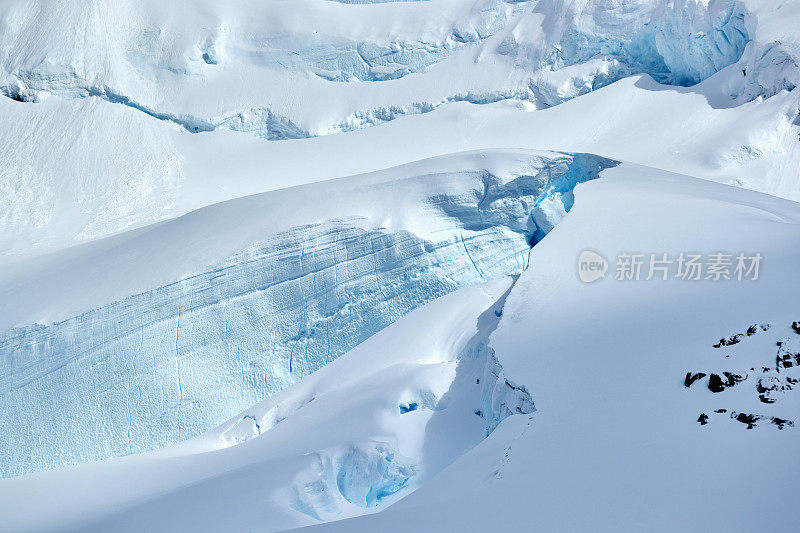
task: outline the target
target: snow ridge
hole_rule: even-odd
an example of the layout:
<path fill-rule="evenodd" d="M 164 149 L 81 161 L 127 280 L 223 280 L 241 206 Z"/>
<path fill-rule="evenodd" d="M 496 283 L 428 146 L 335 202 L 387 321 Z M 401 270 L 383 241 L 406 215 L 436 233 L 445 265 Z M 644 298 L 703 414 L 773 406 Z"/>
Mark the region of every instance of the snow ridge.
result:
<path fill-rule="evenodd" d="M 474 189 L 432 191 L 425 207 L 453 227 L 435 238 L 418 236 L 408 230 L 361 229 L 357 217 L 297 227 L 276 234 L 211 269 L 48 326 L 39 324 L 14 329 L 0 336 L 0 396 L 0 423 L 12 437 L 0 443 L 0 472 L 5 476 L 162 447 L 199 434 L 327 364 L 410 311 L 458 288 L 523 272 L 531 244 L 550 228 L 536 225 L 532 211 L 537 205 L 537 218 L 546 204 L 552 225 L 572 206 L 561 199 L 578 183 L 597 177 L 599 171 L 617 163 L 597 156 L 554 154 L 532 160 L 527 171 L 504 176 L 490 171 L 467 172 Z M 247 420 L 231 434 L 231 442 L 265 431 L 271 424 Z M 16 414 L 33 410 L 51 422 L 33 425 Z M 15 454 L 21 441 L 32 451 L 22 460 Z M 417 179 L 443 179 L 446 175 L 433 175 Z M 100 429 L 91 421 L 104 420 Z M 56 393 L 60 401 L 48 401 Z"/>

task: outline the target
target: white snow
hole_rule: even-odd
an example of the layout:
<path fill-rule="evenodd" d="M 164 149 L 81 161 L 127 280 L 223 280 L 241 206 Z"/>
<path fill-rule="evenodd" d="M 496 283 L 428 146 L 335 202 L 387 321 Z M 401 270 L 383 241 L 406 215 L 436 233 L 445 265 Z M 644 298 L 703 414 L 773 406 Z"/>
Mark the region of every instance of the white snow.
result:
<path fill-rule="evenodd" d="M 415 311 L 294 386 L 249 409 L 213 431 L 178 446 L 144 454 L 4 480 L 0 485 L 3 528 L 47 531 L 94 530 L 136 531 L 153 526 L 161 530 L 279 529 L 376 511 L 431 477 L 483 437 L 487 423 L 473 412 L 481 408 L 481 393 L 487 385 L 475 383 L 483 377 L 487 354 L 479 349 L 496 321 L 495 306 L 511 286 L 511 278 L 504 279 L 458 291 Z M 258 426 L 255 432 L 241 429 L 251 421 Z M 46 506 L 48 513 L 34 512 Z M 403 413 L 413 403 L 417 408 Z"/>
<path fill-rule="evenodd" d="M 669 174 L 622 166 L 607 171 L 603 179 L 578 186 L 575 207 L 561 224 L 532 251 L 530 265 L 509 294 L 499 326 L 489 341 L 505 371 L 530 389 L 537 409 L 531 419 L 511 419 L 432 481 L 385 512 L 367 519 L 327 524 L 322 530 L 349 531 L 468 530 L 540 528 L 544 530 L 751 531 L 768 526 L 775 531 L 794 531 L 796 518 L 781 503 L 798 490 L 797 427 L 779 430 L 768 417 L 796 419 L 800 400 L 795 389 L 773 393 L 774 405 L 758 400 L 758 378 L 775 375 L 777 340 L 787 339 L 787 352 L 798 352 L 800 337 L 790 326 L 798 318 L 796 273 L 800 215 L 798 204 Z M 731 251 L 760 252 L 765 256 L 758 281 L 614 281 L 613 266 L 606 279 L 587 286 L 575 276 L 578 253 L 591 247 L 610 259 L 623 251 L 662 253 Z M 714 394 L 707 388 L 708 376 L 684 388 L 686 372 L 721 373 L 727 370 L 747 377 L 734 387 Z M 712 348 L 721 338 L 744 332 L 753 324 L 772 324 L 771 329 L 746 336 L 735 346 Z M 752 413 L 767 416 L 754 429 L 730 417 L 732 413 Z M 779 368 L 782 384 L 798 370 Z M 711 417 L 706 426 L 696 422 L 702 412 Z"/>
<path fill-rule="evenodd" d="M 0 473 L 4 477 L 167 446 L 195 436 L 327 364 L 411 310 L 461 287 L 523 272 L 531 239 L 541 239 L 564 213 L 561 195 L 617 163 L 594 156 L 508 150 L 466 153 L 424 161 L 376 173 L 264 193 L 210 206 L 172 220 L 52 255 L 0 282 L 0 294 L 15 305 L 0 309 L 0 423 L 9 438 L 0 442 Z M 38 412 L 35 422 L 19 413 Z M 29 451 L 21 459 L 16 452 L 21 445 Z"/>
<path fill-rule="evenodd" d="M 545 529 L 605 527 L 749 529 L 762 523 L 774 502 L 797 490 L 794 428 L 779 429 L 767 419 L 751 430 L 729 416 L 732 411 L 791 418 L 800 400 L 789 390 L 770 405 L 757 399 L 758 365 L 775 365 L 775 338 L 789 337 L 795 350 L 800 344 L 789 325 L 796 317 L 797 285 L 789 283 L 797 260 L 799 210 L 793 202 L 626 164 L 606 171 L 602 179 L 579 185 L 571 214 L 532 251 L 530 266 L 514 284 L 508 279 L 456 292 L 410 314 L 319 371 L 200 438 L 163 450 L 0 481 L 0 493 L 10 529 L 23 526 L 31 531 L 182 529 L 272 530 L 374 512 L 417 489 L 385 511 L 365 519 L 329 523 L 326 527 L 352 531 L 485 528 L 498 524 L 521 528 L 534 522 Z M 589 246 L 609 258 L 622 251 L 760 251 L 765 259 L 758 281 L 602 281 L 588 286 L 579 281 L 574 267 L 579 252 Z M 747 379 L 729 390 L 713 394 L 702 379 L 687 390 L 682 382 L 686 371 L 747 373 Z M 773 326 L 726 350 L 711 346 L 756 322 Z M 791 513 L 773 513 L 768 518 L 776 530 L 791 530 Z M 514 411 L 529 414 L 507 418 L 481 443 L 485 431 Z M 702 411 L 712 417 L 704 427 L 695 420 Z M 517 395 L 523 384 L 535 404 Z M 514 400 L 487 403 L 486 396 Z"/>
<path fill-rule="evenodd" d="M 0 6 L 0 85 L 9 96 L 38 103 L 0 99 L 0 111 L 9 124 L 0 133 L 0 150 L 6 163 L 0 184 L 0 197 L 21 196 L 0 215 L 0 260 L 8 262 L 172 217 L 224 200 L 311 181 L 372 171 L 434 156 L 474 149 L 521 147 L 589 152 L 721 181 L 797 199 L 797 116 L 798 46 L 785 5 L 730 1 L 526 2 L 436 0 L 355 5 L 315 0 L 287 5 L 286 1 L 243 2 L 232 5 L 206 1 L 163 5 L 159 2 L 31 3 L 14 0 Z M 393 64 L 400 76 L 383 81 L 359 81 L 367 68 L 358 54 Z M 325 138 L 267 144 L 233 129 L 273 138 L 321 135 Z M 400 122 L 375 131 L 325 135 L 389 122 Z M 623 77 L 641 73 L 667 85 Z M 213 48 L 217 63 L 208 64 L 201 56 Z M 706 80 L 690 89 L 674 85 Z"/>
<path fill-rule="evenodd" d="M 800 345 L 797 270 L 800 233 L 800 3 L 796 0 L 239 0 L 6 0 L 0 4 L 0 466 L 0 522 L 0 531 L 273 531 L 305 526 L 353 531 L 460 530 L 715 530 L 796 529 L 790 505 L 795 479 Z M 739 254 L 763 256 L 758 281 L 614 280 L 618 254 Z M 580 282 L 575 263 L 587 249 L 593 261 L 609 260 L 593 283 Z"/>

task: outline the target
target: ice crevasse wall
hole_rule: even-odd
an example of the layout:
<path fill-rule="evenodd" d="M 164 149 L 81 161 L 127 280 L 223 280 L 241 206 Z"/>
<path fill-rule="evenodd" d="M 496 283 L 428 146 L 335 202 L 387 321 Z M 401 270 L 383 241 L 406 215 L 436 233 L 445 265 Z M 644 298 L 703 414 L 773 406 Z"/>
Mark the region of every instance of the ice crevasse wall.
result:
<path fill-rule="evenodd" d="M 4 477 L 166 446 L 199 434 L 327 364 L 412 309 L 461 287 L 523 271 L 530 246 L 545 235 L 572 206 L 572 188 L 616 163 L 593 155 L 508 153 L 490 155 L 489 161 L 504 161 L 498 168 L 460 170 L 459 156 L 444 159 L 451 170 L 356 186 L 367 196 L 397 198 L 416 194 L 417 218 L 442 228 L 425 235 L 414 234 L 418 219 L 406 227 L 380 227 L 354 212 L 323 221 L 299 225 L 272 233 L 204 271 L 54 323 L 16 327 L 0 335 L 0 425 L 5 431 L 0 447 L 0 471 Z M 245 211 L 258 218 L 277 200 L 273 192 L 215 205 L 186 216 L 229 217 L 246 226 Z"/>
<path fill-rule="evenodd" d="M 245 5 L 220 11 L 216 5 L 187 11 L 188 21 L 178 24 L 159 7 L 144 17 L 139 6 L 117 3 L 60 10 L 45 5 L 36 11 L 15 1 L 0 9 L 5 24 L 0 35 L 0 91 L 19 101 L 38 101 L 53 95 L 63 98 L 100 98 L 135 109 L 194 133 L 222 129 L 245 131 L 267 139 L 300 138 L 366 127 L 410 113 L 424 113 L 451 101 L 490 103 L 505 99 L 525 99 L 539 106 L 552 106 L 631 75 L 645 73 L 662 83 L 691 86 L 734 64 L 725 89 L 739 103 L 795 87 L 798 77 L 796 51 L 782 48 L 778 42 L 755 42 L 757 23 L 746 2 L 733 0 L 607 1 L 541 0 L 534 2 L 478 1 L 468 9 L 451 2 L 420 3 L 413 8 L 430 19 L 421 25 L 404 2 L 355 7 L 335 2 L 305 5 L 308 19 L 302 25 L 277 4 Z M 257 83 L 244 90 L 239 80 L 243 76 Z M 474 76 L 452 76 L 468 67 Z M 324 108 L 315 103 L 315 98 L 330 99 Z M 398 87 L 398 91 L 385 91 L 387 85 Z M 299 98 L 286 98 L 287 91 Z"/>
<path fill-rule="evenodd" d="M 0 325 L 0 424 L 6 437 L 0 442 L 0 476 L 4 477 L 166 446 L 197 435 L 316 370 L 414 308 L 465 285 L 522 272 L 530 245 L 543 238 L 571 207 L 574 184 L 594 177 L 612 161 L 589 155 L 546 154 L 523 157 L 526 163 L 464 170 L 456 157 L 448 171 L 416 175 L 362 187 L 374 197 L 404 194 L 432 182 L 412 211 L 439 228 L 438 234 L 419 230 L 424 224 L 382 224 L 391 212 L 365 218 L 357 208 L 328 217 L 320 200 L 318 216 L 264 235 L 238 252 L 192 274 L 51 323 Z M 647 73 L 659 82 L 690 86 L 716 74 L 732 104 L 793 90 L 799 79 L 794 52 L 777 43 L 755 42 L 757 22 L 744 1 L 708 0 L 576 2 L 572 1 L 504 2 L 485 0 L 466 16 L 436 27 L 427 25 L 419 36 L 392 34 L 381 41 L 379 27 L 357 42 L 332 19 L 321 35 L 306 35 L 303 28 L 266 25 L 266 35 L 229 29 L 195 36 L 196 28 L 220 28 L 209 21 L 150 29 L 161 22 L 135 16 L 113 40 L 91 22 L 103 9 L 81 18 L 85 36 L 64 35 L 64 20 L 85 15 L 77 8 L 57 17 L 46 5 L 37 13 L 15 0 L 0 8 L 5 25 L 0 33 L 0 89 L 10 98 L 33 103 L 44 98 L 100 98 L 142 111 L 154 119 L 175 123 L 190 132 L 233 128 L 270 139 L 310 136 L 369 126 L 409 112 L 424 112 L 454 99 L 484 104 L 504 98 L 528 99 L 540 106 L 553 106 L 634 73 Z M 237 76 L 218 76 L 220 68 L 253 76 L 287 76 L 277 87 L 337 97 L 299 99 L 307 102 L 348 100 L 341 88 L 351 86 L 353 102 L 368 102 L 369 109 L 344 104 L 323 124 L 303 114 L 316 111 L 295 108 L 268 94 L 243 94 L 224 85 Z M 269 193 L 205 208 L 231 220 L 244 203 L 267 211 L 278 196 Z M 492 59 L 469 63 L 476 74 L 444 85 L 438 75 L 463 66 L 458 55 L 473 50 Z M 43 25 L 51 30 L 37 35 L 35 54 L 26 48 L 25 32 Z M 204 94 L 179 109 L 169 95 L 192 94 L 201 86 Z M 509 69 L 502 86 L 480 84 L 498 79 L 490 64 Z M 387 91 L 387 85 L 407 82 L 413 90 Z M 252 106 L 268 100 L 276 109 Z M 427 81 L 445 92 L 430 92 Z"/>
<path fill-rule="evenodd" d="M 488 116 L 501 108 L 546 109 L 634 74 L 645 73 L 664 84 L 690 85 L 713 78 L 709 84 L 691 91 L 713 95 L 720 106 L 731 106 L 793 89 L 800 81 L 797 43 L 777 41 L 752 12 L 757 3 L 728 0 L 636 0 L 507 2 L 502 0 L 399 2 L 360 5 L 300 0 L 298 9 L 286 9 L 285 3 L 244 1 L 236 4 L 181 0 L 165 5 L 153 1 L 43 2 L 7 1 L 0 4 L 0 92 L 11 123 L 0 134 L 0 251 L 14 258 L 60 247 L 72 240 L 87 241 L 176 216 L 207 203 L 185 199 L 194 196 L 193 185 L 206 168 L 197 152 L 208 153 L 209 138 L 220 139 L 220 150 L 284 153 L 278 146 L 255 147 L 247 135 L 187 134 L 229 129 L 270 140 L 324 136 L 373 126 L 408 114 L 425 113 L 455 102 L 471 102 Z M 491 146 L 527 146 L 524 140 L 502 145 L 480 138 L 466 147 L 450 143 L 443 152 Z M 370 163 L 351 172 L 331 163 L 331 177 L 380 168 Z M 71 124 L 68 136 L 50 126 L 55 119 Z M 600 150 L 580 144 L 553 148 L 580 151 Z M 634 154 L 618 153 L 615 157 L 642 163 Z M 798 123 L 796 102 L 785 110 Z M 748 153 L 758 153 L 756 141 L 745 143 Z M 435 126 L 442 116 L 424 116 Z M 590 117 L 577 126 L 586 129 Z M 438 154 L 427 150 L 419 158 Z M 325 173 L 316 169 L 304 177 Z"/>

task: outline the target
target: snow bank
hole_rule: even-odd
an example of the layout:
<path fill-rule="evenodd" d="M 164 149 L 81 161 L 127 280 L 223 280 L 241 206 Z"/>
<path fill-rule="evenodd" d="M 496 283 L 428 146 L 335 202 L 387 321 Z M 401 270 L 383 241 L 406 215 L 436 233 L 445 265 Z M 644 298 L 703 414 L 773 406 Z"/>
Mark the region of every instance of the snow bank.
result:
<path fill-rule="evenodd" d="M 620 164 L 578 188 L 572 213 L 531 251 L 531 266 L 519 276 L 458 290 L 408 314 L 325 367 L 207 433 L 172 448 L 0 481 L 0 509 L 9 528 L 37 531 L 140 531 L 146 528 L 207 530 L 282 530 L 315 523 L 322 530 L 377 531 L 456 529 L 526 528 L 534 521 L 549 529 L 641 526 L 646 529 L 685 527 L 757 528 L 763 521 L 763 510 L 797 486 L 795 471 L 796 430 L 790 423 L 800 399 L 796 389 L 798 347 L 795 271 L 798 209 L 795 203 L 634 165 Z M 721 250 L 759 250 L 765 257 L 759 281 L 615 281 L 612 268 L 605 280 L 584 285 L 575 273 L 577 255 L 588 246 L 611 261 L 625 250 L 712 253 Z M 716 393 L 707 377 L 686 386 L 687 371 L 722 375 L 730 371 L 742 377 Z M 753 448 L 773 450 L 780 461 L 753 461 Z M 777 528 L 791 531 L 793 516 L 773 516 Z"/>
<path fill-rule="evenodd" d="M 101 98 L 179 125 L 191 133 L 230 128 L 274 140 L 311 136 L 371 125 L 403 114 L 425 112 L 451 101 L 489 102 L 504 99 L 524 99 L 541 106 L 551 106 L 634 74 L 648 73 L 659 82 L 686 86 L 695 84 L 738 62 L 755 35 L 757 20 L 741 1 L 655 0 L 592 2 L 545 0 L 537 3 L 482 0 L 469 7 L 453 0 L 358 4 L 305 1 L 293 11 L 276 1 L 223 6 L 207 1 L 170 9 L 150 1 L 145 8 L 130 2 L 101 3 L 94 9 L 79 3 L 62 9 L 57 2 L 31 6 L 22 2 L 9 2 L 0 13 L 4 25 L 0 45 L 0 88 L 10 98 L 34 102 L 53 95 L 63 98 Z M 775 82 L 757 89 L 750 83 L 746 97 L 769 96 L 776 93 Z M 754 44 L 749 56 L 761 55 L 766 42 Z M 764 71 L 770 67 L 759 59 L 751 70 Z"/>
<path fill-rule="evenodd" d="M 489 419 L 482 414 L 483 376 L 489 360 L 482 348 L 496 326 L 514 280 L 506 278 L 458 290 L 412 312 L 305 379 L 252 407 L 210 432 L 171 448 L 0 481 L 0 506 L 7 526 L 14 528 L 23 523 L 28 530 L 136 531 L 147 527 L 210 530 L 255 528 L 272 531 L 367 514 L 386 508 L 432 478 L 486 436 Z M 31 513 L 33 500 L 23 496 L 33 491 L 37 492 L 36 509 L 47 506 L 48 513 Z"/>
<path fill-rule="evenodd" d="M 544 154 L 509 151 L 455 156 L 333 184 L 314 185 L 232 201 L 165 223 L 105 253 L 99 264 L 93 253 L 52 268 L 47 275 L 18 280 L 9 296 L 27 303 L 6 311 L 5 322 L 14 324 L 64 306 L 89 310 L 48 323 L 14 328 L 0 336 L 1 424 L 8 437 L 0 446 L 0 471 L 7 476 L 163 447 L 197 435 L 236 413 L 321 368 L 414 308 L 462 287 L 523 272 L 531 239 L 550 228 L 535 225 L 530 212 L 546 198 L 595 177 L 614 162 L 590 155 Z M 113 296 L 122 286 L 152 286 L 147 291 L 117 299 L 95 289 L 98 278 L 104 278 Z M 235 442 L 268 424 L 259 418 L 237 428 L 230 438 Z M 185 272 L 198 252 L 208 267 L 165 283 L 169 276 Z M 282 209 L 294 210 L 293 218 L 264 220 L 263 214 Z M 63 291 L 58 303 L 50 290 L 65 284 L 82 295 L 75 299 Z M 161 266 L 157 278 L 143 278 L 152 262 Z M 231 239 L 245 248 L 227 256 Z M 22 458 L 15 452 L 21 445 L 30 451 Z M 225 243 L 218 251 L 210 247 L 213 242 Z"/>
<path fill-rule="evenodd" d="M 381 513 L 317 526 L 318 531 L 530 530 L 532 523 L 543 530 L 753 530 L 763 527 L 764 510 L 800 488 L 797 474 L 798 353 L 800 342 L 797 304 L 800 292 L 796 279 L 799 204 L 643 167 L 620 165 L 576 189 L 576 204 L 568 217 L 531 252 L 531 262 L 506 299 L 502 316 L 488 343 L 509 378 L 529 389 L 537 405 L 531 419 L 512 417 L 499 425 L 491 435 L 419 489 Z M 658 279 L 625 282 L 613 279 L 617 254 L 627 251 L 676 254 L 691 250 L 698 253 L 760 251 L 764 257 L 758 281 Z M 610 261 L 606 278 L 586 285 L 575 275 L 579 253 L 589 247 Z M 769 526 L 780 531 L 794 531 L 795 519 L 788 513 L 772 514 Z M 708 374 L 686 387 L 686 372 Z M 724 376 L 721 391 L 710 375 Z"/>
<path fill-rule="evenodd" d="M 278 0 L 221 5 L 213 2 L 101 2 L 97 4 L 13 1 L 0 5 L 0 88 L 10 98 L 0 98 L 7 127 L 0 131 L 0 153 L 6 163 L 0 174 L 0 263 L 6 263 L 178 216 L 220 201 L 311 181 L 346 176 L 458 151 L 521 146 L 594 153 L 798 199 L 796 167 L 800 94 L 792 89 L 798 85 L 800 48 L 792 28 L 792 4 L 775 6 L 754 2 L 681 0 L 507 2 L 485 0 L 465 6 L 461 1 L 395 2 L 357 5 L 304 0 L 289 9 Z M 298 143 L 262 143 L 264 138 Z M 401 138 L 404 150 L 393 149 Z"/>

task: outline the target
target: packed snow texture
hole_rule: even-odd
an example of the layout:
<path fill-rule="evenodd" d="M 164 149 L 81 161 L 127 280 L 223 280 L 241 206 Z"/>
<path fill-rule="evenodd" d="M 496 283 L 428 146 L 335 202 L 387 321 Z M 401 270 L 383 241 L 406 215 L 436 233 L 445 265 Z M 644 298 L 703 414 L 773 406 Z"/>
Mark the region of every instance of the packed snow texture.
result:
<path fill-rule="evenodd" d="M 0 7 L 0 333 L 0 475 L 0 482 L 0 530 L 275 530 L 350 518 L 324 527 L 389 531 L 446 523 L 448 529 L 529 529 L 533 515 L 542 529 L 760 528 L 764 510 L 795 490 L 792 377 L 780 370 L 800 359 L 784 336 L 796 334 L 797 204 L 672 174 L 676 172 L 800 200 L 800 3 L 753 0 L 329 0 L 174 0 L 6 0 Z M 761 281 L 751 284 L 577 282 L 573 259 L 587 246 L 610 257 L 621 251 L 762 251 L 767 261 Z M 781 462 L 753 461 L 752 449 L 770 450 Z M 769 517 L 774 528 L 792 530 L 787 514 Z M 46 469 L 110 457 L 105 461 L 40 473 Z M 776 324 L 752 336 L 743 332 L 761 323 Z"/>
<path fill-rule="evenodd" d="M 310 376 L 195 439 L 157 451 L 3 480 L 0 484 L 0 506 L 6 527 L 36 531 L 139 531 L 143 529 L 252 530 L 272 531 L 377 512 L 416 489 L 486 437 L 496 423 L 513 414 L 529 415 L 535 411 L 530 395 L 503 394 L 506 384 L 490 377 L 502 373 L 502 367 L 489 354 L 486 343 L 502 317 L 503 306 L 516 278 L 505 278 L 461 289 L 417 309 Z M 47 506 L 48 513 L 29 514 L 34 502 L 23 495 L 37 492 L 36 506 Z M 504 396 L 515 399 L 509 405 L 501 400 Z M 484 404 L 487 397 L 496 398 L 492 405 Z"/>
<path fill-rule="evenodd" d="M 213 267 L 127 297 L 50 323 L 14 328 L 0 336 L 1 424 L 6 435 L 0 446 L 0 471 L 4 477 L 163 447 L 200 434 L 225 419 L 319 369 L 413 309 L 458 288 L 524 271 L 531 240 L 542 237 L 569 208 L 561 200 L 576 184 L 594 178 L 615 162 L 590 155 L 544 154 L 512 152 L 459 155 L 427 163 L 439 167 L 439 172 L 404 175 L 417 170 L 401 168 L 337 183 L 344 208 L 331 220 L 331 185 L 315 185 L 231 201 L 152 228 L 149 242 L 160 242 L 158 235 L 177 235 L 205 246 L 222 238 L 228 227 L 241 234 L 262 224 L 263 213 L 275 213 L 277 204 L 305 203 L 306 222 L 272 234 L 251 230 L 259 239 Z M 28 318 L 56 305 L 46 288 L 47 283 L 93 286 L 97 277 L 84 269 L 95 260 L 92 255 L 72 266 L 72 278 L 60 268 L 13 293 L 28 300 Z M 364 217 L 357 206 L 359 196 L 370 202 L 380 217 L 398 216 L 388 227 Z M 109 256 L 124 263 L 136 243 L 114 247 Z M 405 202 L 381 210 L 381 199 L 406 198 Z M 0 319 L 19 322 L 25 318 L 10 314 Z M 133 254 L 140 261 L 152 261 L 154 256 Z M 209 232 L 202 220 L 213 220 L 215 228 Z M 101 275 L 108 276 L 114 265 L 106 265 Z M 484 167 L 468 169 L 474 160 Z M 537 220 L 545 212 L 546 226 Z"/>
<path fill-rule="evenodd" d="M 647 530 L 752 530 L 762 527 L 765 509 L 798 489 L 795 427 L 765 422 L 774 416 L 790 421 L 800 405 L 800 395 L 789 389 L 769 391 L 771 404 L 758 399 L 757 378 L 792 377 L 795 369 L 783 354 L 800 349 L 796 275 L 799 210 L 797 203 L 634 165 L 623 164 L 604 170 L 601 178 L 577 186 L 571 213 L 531 251 L 529 268 L 518 277 L 461 289 L 412 312 L 315 373 L 198 438 L 167 449 L 0 481 L 0 507 L 9 529 L 38 531 L 251 530 L 275 531 L 305 525 L 333 531 L 488 530 L 498 527 L 526 530 L 533 522 L 548 530 L 642 529 Z M 758 281 L 615 280 L 612 273 L 593 284 L 582 283 L 575 272 L 577 256 L 589 246 L 612 262 L 617 254 L 631 250 L 661 250 L 672 255 L 689 249 L 706 255 L 721 250 L 761 251 L 764 260 Z M 686 388 L 684 377 L 687 371 L 747 374 L 747 379 L 717 393 L 700 381 Z M 791 513 L 774 513 L 769 522 L 778 531 L 794 531 L 796 523 Z M 732 411 L 759 415 L 753 428 L 729 415 Z M 710 414 L 705 426 L 697 422 L 700 413 Z M 751 334 L 752 324 L 772 324 Z"/>
<path fill-rule="evenodd" d="M 133 108 L 159 119 L 172 122 L 193 133 L 221 128 L 247 131 L 268 139 L 297 138 L 358 125 L 351 119 L 371 115 L 381 122 L 387 115 L 424 111 L 456 98 L 481 103 L 519 97 L 547 107 L 635 73 L 648 73 L 660 82 L 690 86 L 739 61 L 757 25 L 744 4 L 733 0 L 636 1 L 584 2 L 556 0 L 533 2 L 477 1 L 467 6 L 455 0 L 356 6 L 306 0 L 288 11 L 281 2 L 245 2 L 235 6 L 182 1 L 183 6 L 110 2 L 78 4 L 65 11 L 56 2 L 34 6 L 20 1 L 9 2 L 0 13 L 4 26 L 0 45 L 4 94 L 20 101 L 38 101 L 51 95 L 67 98 L 95 97 Z M 294 100 L 287 96 L 339 96 L 349 91 L 352 96 L 337 100 L 334 115 L 321 113 L 307 97 Z M 388 91 L 369 82 L 394 81 L 415 76 L 403 85 L 414 90 Z M 460 76 L 442 84 L 443 78 L 472 61 L 469 77 Z M 330 82 L 361 82 L 363 86 L 343 89 Z M 508 79 L 498 85 L 486 79 L 501 73 Z M 238 82 L 246 77 L 252 82 L 243 88 Z M 268 101 L 272 107 L 253 104 Z"/>
<path fill-rule="evenodd" d="M 797 20 L 795 4 L 729 0 L 543 1 L 527 2 L 442 0 L 357 4 L 312 0 L 297 0 L 290 9 L 281 1 L 223 3 L 182 0 L 165 5 L 156 1 L 38 2 L 11 0 L 0 5 L 0 90 L 0 111 L 7 120 L 0 136 L 0 265 L 178 216 L 216 202 L 312 181 L 348 176 L 444 154 L 477 149 L 524 147 L 594 153 L 793 198 L 799 198 L 800 72 L 800 43 L 785 21 Z M 294 143 L 259 142 L 263 139 L 295 139 Z"/>
<path fill-rule="evenodd" d="M 799 490 L 796 422 L 800 407 L 795 361 L 800 360 L 800 289 L 795 268 L 800 260 L 800 205 L 794 202 L 632 165 L 621 165 L 576 189 L 575 206 L 561 224 L 531 251 L 530 265 L 511 289 L 489 343 L 505 373 L 530 390 L 537 407 L 530 422 L 523 417 L 508 417 L 491 435 L 412 494 L 378 514 L 318 525 L 313 531 L 369 532 L 530 530 L 557 531 L 750 531 L 764 529 L 765 510 Z M 639 281 L 614 280 L 616 257 L 622 252 L 668 253 L 671 259 L 689 250 L 706 255 L 721 251 L 764 255 L 758 280 L 680 280 L 673 263 L 669 278 L 647 280 L 647 261 Z M 589 247 L 611 262 L 606 278 L 587 285 L 575 275 L 578 255 Z M 769 513 L 769 528 L 784 533 L 798 529 L 792 513 Z M 723 375 L 735 373 L 740 379 L 723 389 L 709 387 L 711 374 Z M 686 372 L 703 372 L 709 375 L 686 388 Z"/>

